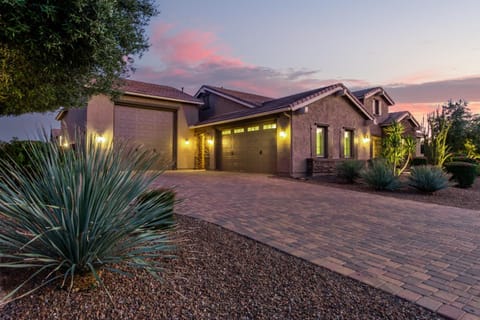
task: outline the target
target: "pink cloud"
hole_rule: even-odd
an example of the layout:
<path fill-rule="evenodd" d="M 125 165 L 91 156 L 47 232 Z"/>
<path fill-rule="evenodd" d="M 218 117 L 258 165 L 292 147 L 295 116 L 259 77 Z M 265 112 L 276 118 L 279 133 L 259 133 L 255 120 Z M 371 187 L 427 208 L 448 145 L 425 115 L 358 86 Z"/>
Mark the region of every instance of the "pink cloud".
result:
<path fill-rule="evenodd" d="M 169 65 L 176 64 L 192 66 L 207 63 L 213 63 L 234 66 L 243 66 L 246 64 L 239 59 L 229 56 L 227 50 L 220 45 L 218 40 L 214 33 L 195 30 L 184 30 L 177 32 L 173 32 L 174 26 L 169 24 L 160 23 L 155 25 L 150 38 L 152 52 L 158 55 L 165 64 Z"/>

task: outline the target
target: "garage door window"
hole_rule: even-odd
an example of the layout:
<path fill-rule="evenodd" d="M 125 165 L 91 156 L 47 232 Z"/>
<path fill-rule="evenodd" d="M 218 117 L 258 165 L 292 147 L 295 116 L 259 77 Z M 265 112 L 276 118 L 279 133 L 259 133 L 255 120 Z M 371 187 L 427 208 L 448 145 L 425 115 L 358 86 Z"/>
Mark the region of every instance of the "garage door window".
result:
<path fill-rule="evenodd" d="M 233 130 L 234 134 L 243 133 L 245 131 L 244 128 L 237 128 Z"/>
<path fill-rule="evenodd" d="M 260 127 L 258 126 L 252 126 L 247 128 L 247 132 L 252 132 L 261 130 L 260 129 Z"/>
<path fill-rule="evenodd" d="M 274 123 L 272 124 L 264 124 L 263 126 L 263 130 L 277 129 L 276 128 L 276 124 Z"/>

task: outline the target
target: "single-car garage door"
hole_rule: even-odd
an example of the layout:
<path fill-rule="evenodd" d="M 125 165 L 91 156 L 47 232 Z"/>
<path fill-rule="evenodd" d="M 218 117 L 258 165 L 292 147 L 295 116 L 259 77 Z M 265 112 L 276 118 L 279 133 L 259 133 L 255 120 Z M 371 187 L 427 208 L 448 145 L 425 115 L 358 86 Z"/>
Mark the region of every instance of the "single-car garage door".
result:
<path fill-rule="evenodd" d="M 114 134 L 115 138 L 128 139 L 129 142 L 147 147 L 160 155 L 160 161 L 156 164 L 155 169 L 164 169 L 166 165 L 171 168 L 174 164 L 174 112 L 170 111 L 120 106 L 115 106 L 114 121 Z"/>
<path fill-rule="evenodd" d="M 276 123 L 260 123 L 221 129 L 220 169 L 226 171 L 236 171 L 266 173 L 274 173 L 276 170 Z"/>

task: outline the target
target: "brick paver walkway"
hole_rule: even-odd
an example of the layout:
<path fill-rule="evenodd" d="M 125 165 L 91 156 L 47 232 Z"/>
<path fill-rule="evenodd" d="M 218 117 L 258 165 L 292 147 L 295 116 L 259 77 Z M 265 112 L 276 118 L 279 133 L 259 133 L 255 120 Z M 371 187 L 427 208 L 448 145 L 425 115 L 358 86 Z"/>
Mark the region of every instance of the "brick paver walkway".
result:
<path fill-rule="evenodd" d="M 185 200 L 178 206 L 178 212 L 212 222 L 324 267 L 399 296 L 454 319 L 480 319 L 480 211 L 476 211 L 396 199 L 261 175 L 218 172 L 178 172 L 166 172 L 155 184 L 163 186 L 177 186 L 179 197 Z"/>

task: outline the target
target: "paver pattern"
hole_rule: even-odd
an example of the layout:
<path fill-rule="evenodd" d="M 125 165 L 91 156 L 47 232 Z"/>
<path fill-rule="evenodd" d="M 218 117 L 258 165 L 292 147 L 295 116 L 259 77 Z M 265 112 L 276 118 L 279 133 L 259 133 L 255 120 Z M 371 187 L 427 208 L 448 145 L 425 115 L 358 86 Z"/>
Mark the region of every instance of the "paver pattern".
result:
<path fill-rule="evenodd" d="M 176 186 L 179 198 L 184 199 L 177 207 L 177 212 L 211 222 L 332 270 L 416 303 L 453 319 L 480 319 L 480 211 L 470 210 L 397 199 L 256 174 L 195 171 L 174 171 L 163 174 L 154 185 L 167 187 Z"/>

